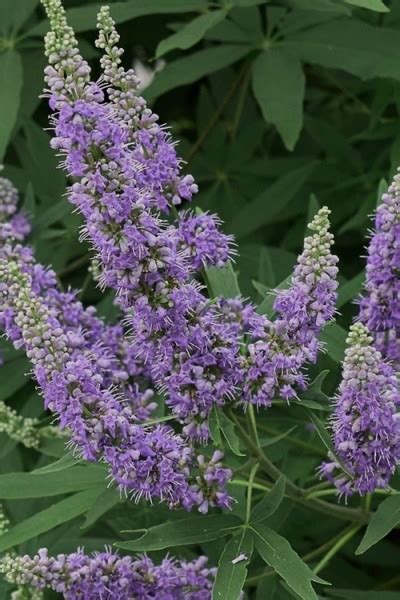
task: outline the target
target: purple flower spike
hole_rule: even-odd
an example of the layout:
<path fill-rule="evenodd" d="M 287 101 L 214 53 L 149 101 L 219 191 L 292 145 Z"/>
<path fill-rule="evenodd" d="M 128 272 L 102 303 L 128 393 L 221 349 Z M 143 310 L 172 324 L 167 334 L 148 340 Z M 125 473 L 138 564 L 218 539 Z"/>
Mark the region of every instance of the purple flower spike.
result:
<path fill-rule="evenodd" d="M 341 495 L 347 496 L 357 492 L 362 495 L 387 486 L 400 458 L 400 426 L 399 415 L 396 411 L 400 403 L 400 395 L 399 384 L 393 369 L 373 346 L 373 339 L 364 325 L 356 322 L 351 328 L 347 341 L 347 348 L 343 365 L 343 372 L 332 423 L 335 452 L 349 474 L 344 473 L 340 465 L 335 460 L 323 464 L 320 473 L 334 483 Z"/>
<path fill-rule="evenodd" d="M 400 368 L 400 174 L 396 174 L 387 192 L 383 195 L 381 203 L 376 212 L 375 221 L 375 227 L 369 244 L 366 271 L 366 279 L 364 296 L 360 301 L 360 309 L 359 318 L 361 322 L 365 323 L 373 336 L 376 346 L 384 356 L 394 361 L 396 368 Z"/>
<path fill-rule="evenodd" d="M 333 237 L 329 230 L 329 209 L 323 206 L 308 227 L 315 233 L 305 239 L 303 252 L 299 257 L 289 289 L 278 292 L 274 305 L 277 316 L 274 322 L 266 322 L 264 334 L 248 345 L 248 355 L 245 365 L 247 372 L 244 389 L 245 402 L 250 402 L 259 406 L 270 406 L 274 396 L 289 400 L 297 396 L 297 389 L 304 390 L 307 382 L 302 370 L 307 362 L 316 362 L 319 347 L 318 336 L 325 324 L 332 319 L 335 312 L 337 281 L 337 257 L 331 253 Z"/>
<path fill-rule="evenodd" d="M 224 234 L 221 230 L 221 222 L 216 215 L 206 213 L 199 215 L 194 215 L 187 212 L 180 215 L 178 231 L 179 238 L 178 247 L 190 263 L 193 269 L 197 271 L 207 266 L 211 266 L 222 267 L 231 257 L 233 253 L 233 236 Z"/>
<path fill-rule="evenodd" d="M 20 585 L 27 585 L 38 590 L 50 589 L 60 594 L 67 600 L 76 600 L 80 598 L 87 600 L 166 600 L 210 600 L 215 569 L 206 568 L 207 558 L 202 556 L 191 562 L 181 561 L 165 558 L 159 565 L 155 565 L 151 559 L 145 556 L 135 558 L 128 556 L 121 556 L 108 550 L 87 556 L 81 549 L 71 554 L 60 554 L 55 557 L 49 556 L 47 549 L 41 548 L 35 556 L 4 556 L 0 562 L 0 572 L 4 574 L 8 582 Z"/>

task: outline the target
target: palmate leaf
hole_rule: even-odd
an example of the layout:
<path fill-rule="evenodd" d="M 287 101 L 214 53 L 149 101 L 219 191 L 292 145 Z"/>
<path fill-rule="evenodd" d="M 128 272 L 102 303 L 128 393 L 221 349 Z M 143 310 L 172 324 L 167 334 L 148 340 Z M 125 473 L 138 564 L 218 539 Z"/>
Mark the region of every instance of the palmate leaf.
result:
<path fill-rule="evenodd" d="M 0 537 L 0 552 L 3 552 L 19 544 L 35 537 L 75 518 L 83 514 L 93 505 L 103 488 L 95 487 L 95 488 L 83 491 L 73 495 L 51 506 L 20 522 Z"/>
<path fill-rule="evenodd" d="M 156 58 L 159 58 L 174 49 L 187 49 L 198 43 L 204 36 L 206 32 L 224 19 L 227 14 L 227 9 L 218 9 L 220 10 L 211 11 L 197 17 L 185 25 L 175 33 L 160 42 L 156 51 Z"/>
<path fill-rule="evenodd" d="M 289 55 L 279 47 L 274 47 L 259 54 L 253 64 L 252 84 L 255 96 L 266 121 L 275 125 L 285 145 L 289 150 L 293 150 L 299 136 L 302 127 L 303 113 L 303 104 L 305 85 L 305 79 L 300 61 L 295 57 Z"/>
<path fill-rule="evenodd" d="M 285 41 L 285 47 L 301 60 L 330 68 L 340 69 L 363 79 L 370 79 L 376 77 L 391 77 L 400 81 L 400 65 L 397 59 L 400 42 L 400 31 L 373 26 L 353 18 L 344 18 L 328 22 L 295 34 Z"/>
<path fill-rule="evenodd" d="M 312 582 L 323 583 L 327 583 L 315 575 L 293 549 L 287 540 L 275 531 L 264 525 L 258 523 L 253 529 L 255 536 L 255 545 L 260 555 L 266 563 L 270 566 L 284 579 L 287 584 L 298 596 L 304 600 L 318 600 L 318 596 L 312 586 Z"/>
<path fill-rule="evenodd" d="M 145 530 L 136 530 L 139 532 L 145 532 L 142 536 L 134 540 L 116 543 L 116 546 L 123 549 L 137 552 L 166 549 L 171 547 L 205 542 L 217 539 L 235 531 L 241 524 L 241 520 L 237 516 L 230 514 L 225 514 L 221 515 L 215 514 L 213 515 L 199 516 L 187 518 L 177 521 L 173 521 L 161 524 Z"/>
<path fill-rule="evenodd" d="M 282 219 L 286 207 L 290 204 L 309 177 L 316 166 L 317 161 L 311 161 L 310 163 L 283 176 L 271 185 L 266 188 L 262 193 L 253 200 L 245 205 L 242 210 L 238 211 L 229 224 L 229 228 L 236 236 L 240 238 L 250 234 L 262 227 L 278 221 Z"/>
<path fill-rule="evenodd" d="M 186 0 L 183 2 L 180 0 L 153 0 L 150 2 L 147 0 L 129 0 L 126 2 L 116 2 L 111 4 L 111 14 L 116 23 L 122 23 L 131 19 L 149 15 L 162 14 L 173 14 L 196 11 L 201 11 L 206 9 L 208 4 L 207 0 Z M 102 5 L 101 3 L 95 3 L 72 8 L 66 11 L 69 24 L 73 27 L 75 32 L 81 32 L 96 29 L 96 17 Z M 42 36 L 49 30 L 48 21 L 43 21 L 28 31 L 27 35 L 32 36 Z"/>
<path fill-rule="evenodd" d="M 373 515 L 362 540 L 356 550 L 356 554 L 362 554 L 382 539 L 395 527 L 400 523 L 400 494 L 395 494 L 387 498 L 380 504 L 377 510 Z"/>
<path fill-rule="evenodd" d="M 216 576 L 212 594 L 212 600 L 236 600 L 240 598 L 240 594 L 247 576 L 247 568 L 253 552 L 253 536 L 249 531 L 243 530 L 240 534 L 232 538 L 225 547 L 223 552 L 220 557 Z"/>
<path fill-rule="evenodd" d="M 161 95 L 175 88 L 195 82 L 205 76 L 220 70 L 239 61 L 250 52 L 251 47 L 234 45 L 222 45 L 200 50 L 189 55 L 171 62 L 160 72 L 156 76 L 153 82 L 146 90 L 144 96 L 151 101 L 157 98 Z"/>

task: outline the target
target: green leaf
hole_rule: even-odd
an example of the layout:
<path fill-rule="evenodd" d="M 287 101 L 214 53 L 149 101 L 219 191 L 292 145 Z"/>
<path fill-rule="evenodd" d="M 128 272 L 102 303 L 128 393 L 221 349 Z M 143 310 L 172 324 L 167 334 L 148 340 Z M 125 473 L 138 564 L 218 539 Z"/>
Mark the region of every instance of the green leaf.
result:
<path fill-rule="evenodd" d="M 223 267 L 210 267 L 205 269 L 205 272 L 209 287 L 212 297 L 235 298 L 241 295 L 236 274 L 234 270 L 231 262 Z"/>
<path fill-rule="evenodd" d="M 377 192 L 376 205 L 379 206 L 382 200 L 382 198 L 383 194 L 387 192 L 388 186 L 386 179 L 382 178 L 381 178 L 379 182 L 378 188 Z"/>
<path fill-rule="evenodd" d="M 0 552 L 3 552 L 21 543 L 36 537 L 42 534 L 85 513 L 93 504 L 101 491 L 102 488 L 95 488 L 77 493 L 51 506 L 20 522 L 0 537 Z"/>
<path fill-rule="evenodd" d="M 255 545 L 263 560 L 270 566 L 284 579 L 287 584 L 298 596 L 304 600 L 318 600 L 318 597 L 313 588 L 310 582 L 326 583 L 315 575 L 307 565 L 302 560 L 294 550 L 286 539 L 265 525 L 258 524 L 253 528 L 256 534 L 255 541 Z"/>
<path fill-rule="evenodd" d="M 278 46 L 263 52 L 257 57 L 253 64 L 252 83 L 255 96 L 266 121 L 275 125 L 285 145 L 289 150 L 293 150 L 299 136 L 302 127 L 305 80 L 301 64 L 298 59 L 287 54 Z"/>
<path fill-rule="evenodd" d="M 26 375 L 30 369 L 30 362 L 25 358 L 17 358 L 7 362 L 1 366 L 0 401 L 4 401 L 13 395 L 18 390 L 25 386 L 28 382 Z"/>
<path fill-rule="evenodd" d="M 168 63 L 166 67 L 156 75 L 155 79 L 145 92 L 145 96 L 151 101 L 163 94 L 178 87 L 192 83 L 200 79 L 205 76 L 220 70 L 238 61 L 249 53 L 251 47 L 232 45 L 221 45 L 200 50 L 192 54 Z"/>
<path fill-rule="evenodd" d="M 50 146 L 50 136 L 34 121 L 30 120 L 24 127 L 24 137 L 18 135 L 16 149 L 24 170 L 32 183 L 35 194 L 45 203 L 56 212 L 55 206 L 57 205 L 60 212 L 60 220 L 65 214 L 66 208 L 70 204 L 65 200 L 60 200 L 65 191 L 66 180 L 63 171 L 58 168 L 59 160 Z M 37 215 L 40 222 L 44 225 L 48 222 L 53 222 L 56 220 L 53 213 L 45 211 L 45 216 L 41 217 Z M 48 214 L 52 215 L 50 220 Z M 46 173 L 45 178 L 42 173 Z"/>
<path fill-rule="evenodd" d="M 285 210 L 310 176 L 316 165 L 316 161 L 312 161 L 305 166 L 290 172 L 279 179 L 253 200 L 245 205 L 243 209 L 238 211 L 230 223 L 228 228 L 239 238 L 252 233 L 261 227 L 265 226 L 280 220 L 285 214 Z"/>
<path fill-rule="evenodd" d="M 306 405 L 304 401 L 312 401 L 318 403 L 322 402 L 323 404 L 318 404 L 315 408 L 326 410 L 327 408 L 326 404 L 329 400 L 328 396 L 322 391 L 322 385 L 324 381 L 329 373 L 328 369 L 320 372 L 316 378 L 310 383 L 306 391 L 300 397 L 300 403 Z"/>
<path fill-rule="evenodd" d="M 107 488 L 100 494 L 98 498 L 96 503 L 89 509 L 85 516 L 85 520 L 80 529 L 86 529 L 91 526 L 108 511 L 121 502 L 121 499 L 118 492 L 115 488 Z"/>
<path fill-rule="evenodd" d="M 174 49 L 187 49 L 198 43 L 203 38 L 205 33 L 224 19 L 228 11 L 225 9 L 218 9 L 220 10 L 211 11 L 197 17 L 185 25 L 177 32 L 160 42 L 156 51 L 156 59 L 164 55 Z"/>
<path fill-rule="evenodd" d="M 78 458 L 78 459 L 73 456 L 72 453 L 68 453 L 62 457 L 58 460 L 44 467 L 35 470 L 31 472 L 32 475 L 45 474 L 62 471 L 70 467 L 75 465 L 80 462 L 82 462 L 82 460 Z"/>
<path fill-rule="evenodd" d="M 361 291 L 365 278 L 365 273 L 366 272 L 362 271 L 350 280 L 346 281 L 339 289 L 338 294 L 337 307 L 339 308 L 356 298 Z"/>
<path fill-rule="evenodd" d="M 285 47 L 301 60 L 330 68 L 340 69 L 364 79 L 371 79 L 375 77 L 391 77 L 400 81 L 400 65 L 397 59 L 400 42 L 400 31 L 373 26 L 353 18 L 343 18 L 319 25 L 297 33 L 285 42 Z"/>
<path fill-rule="evenodd" d="M 318 200 L 315 194 L 311 194 L 310 197 L 308 206 L 306 231 L 305 235 L 309 235 L 308 223 L 309 224 L 310 224 L 317 213 L 319 211 L 320 207 Z"/>
<path fill-rule="evenodd" d="M 366 8 L 374 11 L 381 12 L 389 12 L 389 8 L 380 0 L 344 0 L 349 4 L 359 7 Z"/>
<path fill-rule="evenodd" d="M 334 449 L 332 443 L 331 437 L 328 433 L 322 421 L 313 411 L 306 408 L 308 416 L 313 423 L 316 429 L 316 431 L 321 440 L 329 452 L 334 456 Z"/>
<path fill-rule="evenodd" d="M 70 213 L 71 209 L 70 205 L 66 199 L 63 199 L 48 207 L 48 208 L 39 212 L 33 223 L 36 230 L 37 229 L 45 229 L 57 222 L 61 221 L 66 215 Z"/>
<path fill-rule="evenodd" d="M 253 539 L 252 534 L 248 531 L 243 530 L 241 534 L 231 539 L 225 547 L 223 552 L 220 557 L 212 594 L 212 600 L 237 600 L 240 596 L 247 574 L 247 568 L 253 552 Z"/>
<path fill-rule="evenodd" d="M 172 547 L 205 542 L 220 538 L 240 527 L 241 521 L 237 516 L 230 514 L 215 514 L 213 515 L 199 516 L 187 518 L 177 521 L 173 521 L 161 524 L 145 530 L 136 530 L 140 532 L 146 531 L 140 538 L 125 542 L 117 542 L 116 546 L 123 549 L 138 552 L 156 550 L 160 550 Z"/>
<path fill-rule="evenodd" d="M 105 487 L 105 480 L 106 472 L 104 468 L 96 466 L 91 467 L 73 467 L 60 471 L 56 471 L 49 473 L 41 473 L 37 474 L 29 473 L 11 473 L 0 475 L 0 499 L 18 499 L 37 498 L 53 496 L 94 487 L 98 488 L 100 483 Z"/>
<path fill-rule="evenodd" d="M 221 434 L 223 435 L 231 451 L 238 456 L 245 456 L 240 450 L 240 442 L 235 432 L 235 428 L 234 424 L 226 415 L 222 410 L 214 406 L 209 417 L 209 426 L 212 437 L 216 445 L 222 445 L 222 439 Z"/>
<path fill-rule="evenodd" d="M 17 116 L 23 79 L 22 62 L 19 54 L 12 49 L 0 54 L 0 113 L 2 116 L 0 120 L 0 163 L 2 163 L 4 158 L 5 152 L 11 136 Z"/>
<path fill-rule="evenodd" d="M 343 359 L 346 346 L 347 333 L 341 326 L 334 322 L 327 325 L 323 330 L 320 336 L 321 341 L 325 343 L 327 346 L 326 350 L 328 355 L 337 363 L 341 363 Z"/>
<path fill-rule="evenodd" d="M 138 17 L 156 14 L 174 14 L 202 10 L 206 9 L 208 4 L 206 0 L 171 0 L 153 0 L 150 2 L 147 0 L 130 0 L 126 2 L 116 2 L 111 5 L 111 14 L 116 23 L 121 23 Z M 97 3 L 70 9 L 66 11 L 68 22 L 73 28 L 75 32 L 81 32 L 95 29 L 97 15 L 102 5 L 101 3 Z M 42 36 L 48 31 L 49 27 L 47 20 L 33 27 L 26 35 Z"/>
<path fill-rule="evenodd" d="M 39 0 L 1 0 L 0 5 L 0 33 L 6 37 L 12 37 L 20 28 L 32 13 L 35 9 L 39 2 Z"/>
<path fill-rule="evenodd" d="M 263 448 L 271 446 L 277 443 L 289 435 L 295 430 L 298 429 L 296 425 L 283 432 L 272 437 L 265 438 L 261 438 L 260 443 L 261 447 Z"/>
<path fill-rule="evenodd" d="M 335 598 L 340 598 L 344 600 L 399 600 L 399 591 L 385 591 L 381 590 L 377 591 L 370 591 L 350 589 L 329 589 L 329 595 Z"/>
<path fill-rule="evenodd" d="M 365 533 L 356 551 L 357 555 L 362 554 L 382 539 L 396 526 L 400 523 L 400 494 L 395 494 L 385 499 L 379 506 L 368 525 Z"/>
<path fill-rule="evenodd" d="M 269 517 L 277 510 L 284 498 L 286 483 L 286 477 L 282 474 L 272 488 L 266 495 L 253 509 L 250 516 L 250 523 L 255 524 L 261 522 Z"/>
<path fill-rule="evenodd" d="M 208 425 L 212 439 L 215 445 L 219 447 L 222 446 L 222 441 L 220 425 L 218 415 L 218 409 L 214 406 L 211 411 L 209 415 L 208 421 Z"/>

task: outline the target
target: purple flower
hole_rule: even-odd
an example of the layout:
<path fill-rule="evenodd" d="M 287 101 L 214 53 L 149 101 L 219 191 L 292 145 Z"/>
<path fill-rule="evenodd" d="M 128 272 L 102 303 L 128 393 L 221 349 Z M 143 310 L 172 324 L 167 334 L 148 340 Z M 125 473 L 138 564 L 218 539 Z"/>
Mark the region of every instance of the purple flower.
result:
<path fill-rule="evenodd" d="M 359 318 L 361 322 L 365 323 L 373 336 L 376 346 L 382 355 L 394 361 L 396 366 L 400 366 L 400 222 L 400 175 L 396 174 L 388 192 L 382 196 L 382 202 L 377 209 L 375 219 L 375 227 L 369 244 L 366 271 L 366 278 L 364 296 L 360 300 L 360 309 Z"/>
<path fill-rule="evenodd" d="M 275 397 L 281 397 L 287 400 L 296 397 L 298 389 L 305 390 L 307 382 L 303 370 L 307 362 L 316 362 L 319 347 L 318 336 L 324 325 L 333 318 L 335 311 L 337 280 L 337 257 L 330 252 L 334 237 L 329 231 L 329 209 L 322 207 L 308 227 L 315 233 L 305 239 L 303 253 L 299 256 L 289 289 L 278 292 L 274 305 L 276 317 L 273 322 L 266 321 L 264 331 L 260 336 L 249 344 L 244 367 L 247 373 L 244 386 L 244 401 L 261 406 L 269 406 Z"/>
<path fill-rule="evenodd" d="M 221 222 L 217 216 L 206 213 L 199 215 L 192 215 L 187 212 L 179 214 L 178 231 L 178 247 L 190 263 L 192 269 L 198 271 L 207 266 L 211 266 L 222 267 L 229 260 L 232 255 L 233 236 L 224 234 L 221 230 Z"/>
<path fill-rule="evenodd" d="M 33 290 L 31 275 L 25 270 L 32 260 L 31 253 L 15 252 L 10 251 L 8 255 L 0 258 L 1 301 L 0 310 L 6 333 L 17 347 L 23 347 L 33 366 L 33 371 L 44 397 L 46 407 L 58 416 L 59 426 L 69 431 L 76 453 L 90 461 L 103 461 L 108 465 L 110 474 L 120 490 L 138 499 L 163 500 L 172 508 L 182 506 L 188 510 L 196 506 L 205 509 L 205 497 L 211 506 L 228 506 L 230 500 L 224 492 L 226 480 L 232 475 L 229 470 L 219 470 L 225 474 L 209 481 L 197 475 L 194 452 L 170 426 L 142 426 L 135 411 L 139 406 L 141 418 L 149 398 L 148 390 L 142 394 L 137 387 L 134 395 L 124 396 L 112 382 L 112 357 L 82 343 L 76 333 L 70 336 L 65 331 L 53 307 L 49 307 Z"/>
<path fill-rule="evenodd" d="M 396 411 L 400 402 L 400 394 L 398 381 L 392 367 L 382 357 L 379 351 L 374 348 L 373 340 L 364 324 L 356 323 L 351 327 L 347 342 L 347 348 L 343 365 L 343 372 L 332 423 L 335 452 L 348 473 L 343 471 L 334 457 L 332 461 L 322 465 L 320 473 L 334 483 L 340 493 L 347 496 L 357 491 L 361 495 L 387 486 L 394 472 L 400 456 L 400 422 Z"/>
<path fill-rule="evenodd" d="M 159 565 L 155 565 L 151 559 L 145 556 L 135 558 L 128 556 L 121 556 L 108 550 L 87 556 L 81 549 L 71 554 L 60 554 L 55 557 L 49 556 L 47 549 L 41 548 L 35 556 L 6 556 L 1 559 L 0 570 L 8 582 L 20 585 L 27 585 L 40 590 L 50 589 L 63 595 L 66 600 L 76 600 L 80 598 L 87 600 L 147 600 L 210 600 L 215 570 L 206 567 L 207 557 L 201 557 L 191 562 L 181 561 L 165 558 Z"/>
<path fill-rule="evenodd" d="M 28 220 L 22 212 L 17 212 L 18 197 L 18 193 L 12 182 L 5 178 L 0 177 L 0 244 L 10 239 L 23 240 L 30 232 L 31 228 Z"/>

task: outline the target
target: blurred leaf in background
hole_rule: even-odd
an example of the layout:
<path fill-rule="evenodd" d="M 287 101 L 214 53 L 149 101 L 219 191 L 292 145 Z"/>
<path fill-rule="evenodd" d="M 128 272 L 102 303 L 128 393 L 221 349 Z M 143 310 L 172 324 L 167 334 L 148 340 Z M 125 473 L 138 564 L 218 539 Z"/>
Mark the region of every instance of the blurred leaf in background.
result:
<path fill-rule="evenodd" d="M 208 274 L 208 284 L 214 295 L 234 296 L 239 289 L 268 315 L 272 310 L 271 289 L 286 286 L 310 218 L 322 204 L 330 206 L 340 264 L 339 321 L 324 331 L 327 352 L 309 372 L 312 379 L 323 369 L 329 372 L 311 401 L 322 405 L 312 420 L 300 406 L 274 408 L 256 417 L 268 455 L 299 485 L 315 483 L 315 470 L 327 453 L 320 435 L 328 411 L 323 399 L 333 395 L 339 376 L 346 331 L 357 309 L 352 300 L 360 291 L 364 277 L 364 249 L 372 212 L 400 161 L 400 3 L 396 0 L 128 0 L 109 3 L 120 30 L 125 66 L 139 64 L 153 78 L 143 93 L 163 122 L 170 123 L 181 154 L 200 187 L 194 206 L 217 212 L 240 245 L 235 267 Z M 140 551 L 148 549 L 159 560 L 161 547 L 187 559 L 203 552 L 221 566 L 214 597 L 232 600 L 244 584 L 250 598 L 284 600 L 295 597 L 314 598 L 310 583 L 316 577 L 309 568 L 312 553 L 340 533 L 340 521 L 322 515 L 321 519 L 282 493 L 277 508 L 250 538 L 241 531 L 246 496 L 237 493 L 238 503 L 225 525 L 218 515 L 204 535 L 198 520 L 181 523 L 185 515 L 126 501 L 103 487 L 104 474 L 68 460 L 62 439 L 44 440 L 37 449 L 29 449 L 1 434 L 0 497 L 13 526 L 0 542 L 1 549 L 14 547 L 22 554 L 47 545 L 52 553 L 74 551 L 79 545 L 90 551 L 115 542 L 121 547 Z M 63 286 L 83 288 L 81 300 L 99 306 L 99 313 L 113 318 L 112 294 L 102 297 L 89 271 L 90 255 L 86 245 L 77 241 L 81 222 L 64 197 L 67 182 L 49 145 L 46 104 L 42 99 L 43 35 L 49 27 L 37 0 L 0 0 L 0 163 L 17 187 L 34 227 L 29 240 L 39 261 L 55 266 Z M 334 585 L 317 589 L 320 599 L 393 600 L 400 598 L 398 568 L 400 557 L 396 498 L 385 499 L 366 533 L 356 532 L 352 552 L 342 549 L 322 574 Z M 28 377 L 26 360 L 1 341 L 4 363 L 0 371 L 0 399 L 25 416 L 46 420 L 41 401 Z M 98 76 L 95 22 L 99 1 L 65 0 L 68 17 L 77 33 L 82 50 Z M 226 414 L 213 421 L 213 433 L 221 438 L 232 464 L 240 465 L 242 454 L 234 424 Z M 122 533 L 127 528 L 145 530 L 143 537 Z M 255 488 L 255 501 L 262 500 L 266 492 Z M 245 555 L 235 569 L 232 563 L 236 554 Z M 284 582 L 273 575 L 272 566 L 282 575 Z M 44 467 L 47 471 L 35 475 L 30 472 Z M 22 478 L 39 478 L 34 485 Z"/>

